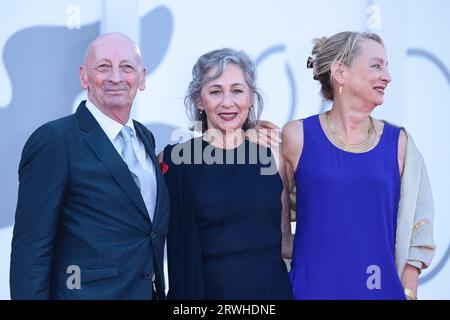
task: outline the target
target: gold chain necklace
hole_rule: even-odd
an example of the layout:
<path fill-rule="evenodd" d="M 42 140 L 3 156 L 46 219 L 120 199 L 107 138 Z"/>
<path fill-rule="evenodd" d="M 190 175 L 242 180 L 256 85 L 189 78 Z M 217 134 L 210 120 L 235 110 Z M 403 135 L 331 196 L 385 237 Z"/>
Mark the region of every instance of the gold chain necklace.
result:
<path fill-rule="evenodd" d="M 350 143 L 346 142 L 339 138 L 338 133 L 337 135 L 336 129 L 331 117 L 331 111 L 326 111 L 326 122 L 328 131 L 332 134 L 332 139 L 338 146 L 338 147 L 346 151 L 360 153 L 369 150 L 373 145 L 375 141 L 376 135 L 377 137 L 376 130 L 373 124 L 373 119 L 369 116 L 370 123 L 367 136 L 363 142 L 357 143 Z"/>

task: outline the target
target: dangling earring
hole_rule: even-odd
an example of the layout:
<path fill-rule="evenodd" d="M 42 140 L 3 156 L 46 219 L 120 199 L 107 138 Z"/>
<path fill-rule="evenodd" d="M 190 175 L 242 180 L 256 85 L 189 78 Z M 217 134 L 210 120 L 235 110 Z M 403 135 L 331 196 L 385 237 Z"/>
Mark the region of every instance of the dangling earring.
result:
<path fill-rule="evenodd" d="M 342 93 L 343 87 L 341 86 L 339 86 L 339 95 L 343 94 Z"/>
<path fill-rule="evenodd" d="M 200 110 L 200 116 L 204 115 L 203 114 L 203 111 L 205 110 L 201 109 Z"/>

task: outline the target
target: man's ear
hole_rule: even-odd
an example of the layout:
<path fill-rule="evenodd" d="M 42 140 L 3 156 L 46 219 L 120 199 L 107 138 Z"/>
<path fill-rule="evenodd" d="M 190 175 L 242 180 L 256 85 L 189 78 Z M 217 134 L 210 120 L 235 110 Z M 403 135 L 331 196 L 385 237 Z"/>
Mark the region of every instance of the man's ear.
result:
<path fill-rule="evenodd" d="M 147 70 L 144 66 L 143 68 L 140 76 L 139 83 L 139 90 L 142 91 L 145 89 L 146 85 L 146 80 Z"/>
<path fill-rule="evenodd" d="M 84 65 L 81 65 L 79 69 L 80 71 L 80 84 L 83 89 L 88 89 L 88 82 L 87 71 Z"/>
<path fill-rule="evenodd" d="M 343 86 L 345 83 L 345 77 L 347 70 L 346 66 L 342 62 L 338 61 L 334 62 L 333 62 L 331 66 L 331 78 L 339 84 L 337 85 L 339 85 Z"/>

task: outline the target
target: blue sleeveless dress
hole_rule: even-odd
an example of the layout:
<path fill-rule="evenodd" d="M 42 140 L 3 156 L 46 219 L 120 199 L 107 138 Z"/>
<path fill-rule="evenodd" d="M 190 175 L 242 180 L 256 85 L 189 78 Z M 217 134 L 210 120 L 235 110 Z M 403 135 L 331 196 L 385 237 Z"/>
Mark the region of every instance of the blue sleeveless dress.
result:
<path fill-rule="evenodd" d="M 394 253 L 400 185 L 398 161 L 398 141 L 400 129 L 385 122 L 383 133 L 378 144 L 372 150 L 358 154 L 341 150 L 330 142 L 322 129 L 318 114 L 304 120 L 304 145 L 295 176 L 297 192 L 296 208 L 297 212 L 294 253 L 290 274 L 295 299 L 405 299 L 402 286 L 396 270 Z"/>

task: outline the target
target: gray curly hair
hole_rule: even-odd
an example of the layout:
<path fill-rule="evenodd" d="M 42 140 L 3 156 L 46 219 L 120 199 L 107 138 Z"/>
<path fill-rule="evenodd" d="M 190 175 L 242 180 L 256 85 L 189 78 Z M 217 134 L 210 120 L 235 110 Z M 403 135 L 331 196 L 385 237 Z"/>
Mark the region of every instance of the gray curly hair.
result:
<path fill-rule="evenodd" d="M 198 107 L 202 89 L 205 84 L 210 81 L 219 78 L 223 73 L 227 65 L 231 63 L 237 66 L 243 71 L 245 79 L 253 95 L 253 107 L 250 108 L 248 117 L 244 123 L 242 129 L 246 130 L 255 126 L 261 115 L 264 103 L 260 92 L 256 85 L 256 68 L 254 63 L 244 51 L 239 51 L 227 48 L 211 51 L 201 56 L 197 61 L 192 70 L 192 80 L 189 85 L 184 101 L 188 117 L 193 122 L 198 121 L 202 121 L 202 133 L 207 130 L 207 120 L 205 112 L 201 113 Z M 215 68 L 215 72 L 209 77 L 206 75 Z"/>

